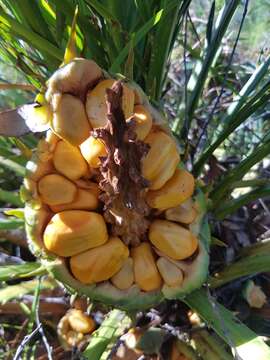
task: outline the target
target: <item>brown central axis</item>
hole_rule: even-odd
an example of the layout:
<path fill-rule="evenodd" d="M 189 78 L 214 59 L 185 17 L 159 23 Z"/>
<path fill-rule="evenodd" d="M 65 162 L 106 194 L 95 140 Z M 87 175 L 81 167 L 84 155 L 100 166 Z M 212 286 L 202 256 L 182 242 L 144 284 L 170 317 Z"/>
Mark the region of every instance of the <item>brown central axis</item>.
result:
<path fill-rule="evenodd" d="M 141 173 L 141 159 L 149 152 L 149 145 L 137 139 L 132 122 L 126 122 L 122 108 L 122 101 L 123 87 L 121 81 L 117 81 L 112 87 L 106 90 L 107 118 L 107 123 L 105 127 L 96 129 L 92 132 L 93 137 L 100 139 L 104 143 L 108 155 L 101 158 L 101 164 L 100 168 L 102 179 L 99 184 L 103 192 L 100 197 L 101 200 L 104 204 L 104 216 L 107 222 L 112 223 L 112 231 L 113 235 L 120 236 L 125 244 L 134 246 L 139 245 L 141 241 L 145 239 L 145 235 L 149 225 L 149 221 L 145 218 L 150 212 L 150 208 L 145 201 L 145 193 L 148 186 L 148 181 L 144 179 Z"/>

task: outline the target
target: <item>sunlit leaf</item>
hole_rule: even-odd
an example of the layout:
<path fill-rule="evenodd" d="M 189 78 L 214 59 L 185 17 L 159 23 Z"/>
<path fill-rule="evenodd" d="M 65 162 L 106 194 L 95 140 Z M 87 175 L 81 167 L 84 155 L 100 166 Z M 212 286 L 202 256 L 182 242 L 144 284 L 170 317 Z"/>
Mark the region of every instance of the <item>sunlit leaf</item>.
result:
<path fill-rule="evenodd" d="M 41 275 L 45 273 L 46 273 L 46 269 L 36 262 L 29 262 L 23 264 L 15 265 L 1 266 L 0 269 L 0 281 L 7 281 L 20 278 L 24 278 L 31 277 L 37 275 Z"/>
<path fill-rule="evenodd" d="M 204 290 L 197 290 L 185 298 L 184 302 L 189 306 L 223 339 L 229 346 L 234 348 L 233 353 L 235 349 L 242 360 L 254 360 L 254 358 L 262 360 L 268 360 L 270 357 L 270 348 L 265 344 L 263 340 L 241 322 L 228 310 L 216 302 L 213 298 L 209 298 Z"/>
<path fill-rule="evenodd" d="M 34 293 L 36 288 L 38 284 L 38 280 L 34 279 L 36 280 L 24 281 L 23 281 L 16 285 L 9 285 L 1 289 L 0 290 L 0 303 L 4 304 L 5 303 L 13 299 L 18 299 L 27 294 Z M 49 289 L 53 289 L 55 286 L 55 282 L 51 281 L 53 280 L 44 279 L 41 283 L 41 290 Z"/>

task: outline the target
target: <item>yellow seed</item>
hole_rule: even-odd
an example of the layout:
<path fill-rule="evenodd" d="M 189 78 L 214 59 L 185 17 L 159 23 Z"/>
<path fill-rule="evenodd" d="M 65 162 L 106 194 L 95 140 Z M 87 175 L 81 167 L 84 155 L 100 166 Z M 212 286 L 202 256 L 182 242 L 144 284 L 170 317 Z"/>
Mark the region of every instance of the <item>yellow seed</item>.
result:
<path fill-rule="evenodd" d="M 98 206 L 99 202 L 98 197 L 96 194 L 91 191 L 83 189 L 78 189 L 77 194 L 73 202 L 67 204 L 52 206 L 50 206 L 51 210 L 56 213 L 61 212 L 65 210 L 77 210 L 75 209 L 82 210 L 95 210 Z"/>
<path fill-rule="evenodd" d="M 98 84 L 93 90 L 89 91 L 87 95 L 86 108 L 87 114 L 90 122 L 93 128 L 97 128 L 106 126 L 107 120 L 106 116 L 107 112 L 106 99 L 105 93 L 107 88 L 111 88 L 116 81 L 115 79 L 107 79 L 98 83 Z M 126 119 L 132 115 L 134 107 L 134 91 L 123 84 L 122 108 Z"/>
<path fill-rule="evenodd" d="M 135 105 L 139 105 L 143 104 L 144 100 L 144 96 L 145 96 L 142 91 L 141 88 L 139 88 L 136 84 L 136 87 L 133 87 L 134 95 L 134 103 Z"/>
<path fill-rule="evenodd" d="M 31 121 L 32 123 L 37 125 L 39 131 L 47 130 L 49 124 L 51 120 L 52 114 L 52 110 L 49 103 L 44 99 L 43 103 L 40 103 L 40 104 L 33 107 L 30 111 Z"/>
<path fill-rule="evenodd" d="M 96 283 L 107 280 L 117 273 L 121 268 L 128 257 L 129 253 L 128 247 L 117 237 L 113 237 L 105 244 L 94 249 L 89 250 L 77 255 L 71 257 L 70 262 L 70 267 L 73 274 L 76 279 L 85 284 L 89 284 Z"/>
<path fill-rule="evenodd" d="M 146 157 L 142 159 L 142 173 L 145 178 L 151 182 L 149 188 L 152 190 L 156 190 L 161 188 L 173 175 L 178 164 L 180 160 L 176 145 L 173 139 L 168 135 L 162 131 L 158 131 L 149 134 L 144 141 L 150 145 L 150 149 Z"/>
<path fill-rule="evenodd" d="M 157 262 L 157 266 L 160 273 L 164 281 L 168 286 L 173 287 L 180 286 L 184 280 L 182 271 L 174 264 L 167 259 L 163 257 L 160 257 Z"/>
<path fill-rule="evenodd" d="M 46 139 L 41 139 L 43 140 L 40 140 L 37 146 L 37 151 L 36 153 L 38 158 L 40 162 L 47 162 L 51 160 L 53 156 L 53 152 L 51 150 L 53 144 L 49 144 L 51 143 Z"/>
<path fill-rule="evenodd" d="M 88 138 L 91 129 L 87 118 L 85 110 L 84 105 L 80 99 L 68 94 L 64 94 L 59 96 L 54 106 L 54 113 L 52 121 L 52 128 L 55 133 L 61 138 L 67 141 L 71 144 L 75 146 L 79 145 Z"/>
<path fill-rule="evenodd" d="M 25 189 L 29 191 L 32 196 L 32 197 L 36 198 L 40 196 L 38 196 L 37 183 L 29 178 L 24 178 L 23 182 Z"/>
<path fill-rule="evenodd" d="M 67 334 L 70 329 L 70 327 L 68 317 L 69 317 L 68 314 L 65 314 L 60 320 L 57 326 L 57 331 L 59 336 L 64 337 L 66 337 Z"/>
<path fill-rule="evenodd" d="M 131 250 L 134 266 L 134 273 L 135 281 L 139 288 L 145 291 L 149 291 L 156 290 L 160 288 L 162 284 L 162 280 L 158 271 L 151 248 L 150 244 L 144 242 L 139 245 Z"/>
<path fill-rule="evenodd" d="M 53 131 L 49 130 L 46 133 L 46 141 L 48 145 L 48 149 L 52 154 L 53 152 L 54 151 L 57 144 L 60 139 Z"/>
<path fill-rule="evenodd" d="M 84 158 L 92 168 L 98 168 L 100 165 L 100 160 L 99 158 L 107 155 L 106 151 L 105 146 L 101 140 L 97 139 L 96 139 L 92 136 L 91 136 L 83 142 L 80 147 L 81 151 L 82 154 Z"/>
<path fill-rule="evenodd" d="M 168 209 L 165 213 L 165 217 L 167 220 L 179 222 L 185 224 L 191 224 L 195 219 L 197 215 L 197 212 L 194 206 L 191 198 L 190 198 L 180 205 L 176 207 Z"/>
<path fill-rule="evenodd" d="M 173 175 L 178 164 L 179 164 L 180 158 L 177 150 L 175 148 L 171 153 L 170 157 L 167 163 L 164 163 L 162 167 L 160 169 L 158 175 L 155 179 L 151 184 L 150 189 L 152 190 L 156 190 L 161 188 Z"/>
<path fill-rule="evenodd" d="M 107 242 L 108 240 L 108 235 L 105 222 L 102 216 L 97 213 L 78 210 L 67 210 L 54 215 L 44 231 L 44 244 L 48 250 L 60 256 L 66 257 L 78 254 L 89 249 L 97 247 Z"/>
<path fill-rule="evenodd" d="M 126 121 L 129 122 L 134 122 L 135 124 L 135 131 L 137 135 L 137 139 L 140 140 L 144 140 L 146 137 L 150 132 L 152 125 L 152 117 L 149 111 L 142 105 L 136 105 L 134 108 L 134 114 L 131 118 Z"/>
<path fill-rule="evenodd" d="M 75 95 L 79 95 L 80 93 L 85 91 L 95 82 L 102 76 L 102 72 L 100 68 L 94 61 L 86 59 L 80 58 L 76 58 L 66 65 L 59 68 L 51 77 L 48 82 L 48 89 L 46 93 L 46 100 L 51 101 L 53 94 L 58 93 L 70 93 Z"/>
<path fill-rule="evenodd" d="M 64 141 L 59 141 L 56 146 L 54 153 L 53 160 L 54 165 L 57 171 L 64 175 L 68 178 L 72 180 L 76 180 L 83 176 L 87 174 L 88 168 L 87 164 L 80 152 L 78 148 Z"/>
<path fill-rule="evenodd" d="M 97 197 L 99 196 L 101 191 L 97 183 L 94 182 L 89 180 L 84 179 L 80 179 L 76 181 L 75 180 L 76 185 L 81 189 L 88 190 L 86 191 L 91 191 L 91 193 L 92 193 Z"/>
<path fill-rule="evenodd" d="M 198 246 L 198 240 L 190 231 L 183 227 L 178 224 L 165 220 L 154 220 L 151 224 L 149 230 L 149 239 L 156 248 L 166 255 L 173 259 L 177 260 L 181 260 L 187 258 L 193 254 L 196 250 Z"/>
<path fill-rule="evenodd" d="M 45 175 L 39 182 L 38 185 L 38 190 L 40 195 L 43 202 L 49 205 L 57 205 L 69 203 L 74 200 L 77 193 L 77 189 L 75 185 L 70 181 L 64 177 L 60 175 L 56 174 Z"/>
<path fill-rule="evenodd" d="M 74 331 L 85 334 L 93 332 L 95 328 L 95 323 L 93 319 L 82 311 L 83 310 L 72 309 L 69 313 L 68 319 L 70 326 Z"/>
<path fill-rule="evenodd" d="M 79 333 L 73 330 L 70 330 L 66 335 L 66 340 L 68 344 L 69 345 L 73 347 L 77 346 L 83 339 L 83 334 L 81 333 Z"/>
<path fill-rule="evenodd" d="M 124 263 L 122 269 L 121 267 L 120 271 L 115 274 L 111 279 L 112 282 L 118 289 L 123 290 L 127 289 L 131 287 L 134 281 L 133 265 L 133 261 L 132 258 L 128 258 Z"/>
<path fill-rule="evenodd" d="M 194 188 L 194 179 L 192 175 L 188 171 L 181 169 L 176 169 L 174 175 L 166 183 L 163 187 L 158 190 L 153 191 L 149 191 L 146 198 L 147 202 L 150 207 L 155 208 L 162 210 L 177 206 L 187 200 L 193 194 Z"/>
<path fill-rule="evenodd" d="M 34 247 L 37 247 L 36 246 L 40 249 L 44 249 L 43 236 L 42 236 L 44 229 L 50 220 L 51 216 L 52 218 L 52 213 L 49 211 L 47 207 L 42 205 L 42 203 L 36 204 L 32 202 L 30 207 L 25 208 L 25 217 L 27 222 L 30 227 L 27 227 L 26 230 L 34 243 Z M 37 236 L 33 236 L 33 230 L 36 235 Z M 32 243 L 31 246 L 32 248 Z"/>
<path fill-rule="evenodd" d="M 47 162 L 40 162 L 37 156 L 36 159 L 35 159 L 28 161 L 26 165 L 27 175 L 31 180 L 36 181 L 40 180 L 42 177 L 51 173 L 55 170 L 54 169 L 52 160 L 47 161 Z"/>

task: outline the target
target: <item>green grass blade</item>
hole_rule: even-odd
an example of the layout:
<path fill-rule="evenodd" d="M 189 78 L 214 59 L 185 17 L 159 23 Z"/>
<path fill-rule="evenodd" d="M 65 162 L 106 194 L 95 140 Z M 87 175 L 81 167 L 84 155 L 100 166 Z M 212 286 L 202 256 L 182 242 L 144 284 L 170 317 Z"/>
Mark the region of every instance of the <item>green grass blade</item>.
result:
<path fill-rule="evenodd" d="M 196 351 L 200 356 L 200 360 L 234 360 L 232 354 L 228 352 L 227 345 L 219 338 L 214 334 L 206 330 L 201 329 L 193 334 L 192 335 L 192 342 L 194 347 Z"/>
<path fill-rule="evenodd" d="M 13 216 L 19 219 L 23 219 L 23 220 L 25 219 L 24 214 L 24 208 L 16 208 L 12 209 L 8 209 L 4 210 L 4 214 L 9 216 Z"/>
<path fill-rule="evenodd" d="M 230 171 L 229 170 L 220 182 L 219 182 L 209 195 L 212 201 L 213 208 L 217 207 L 222 199 L 230 194 L 229 190 L 231 189 L 231 185 L 236 181 L 240 180 L 250 169 L 253 166 L 259 162 L 270 154 L 270 140 L 255 149 L 248 157 Z"/>
<path fill-rule="evenodd" d="M 115 22 L 119 24 L 118 20 L 114 15 L 112 12 L 108 11 L 108 8 L 103 5 L 102 4 L 100 1 L 94 0 L 86 0 L 86 4 L 87 3 L 96 10 L 96 11 L 100 16 L 109 21 Z"/>
<path fill-rule="evenodd" d="M 41 284 L 41 277 L 38 277 L 37 281 L 37 285 L 34 291 L 34 296 L 31 308 L 31 311 L 29 315 L 29 320 L 27 328 L 29 333 L 33 331 L 33 327 L 35 322 L 36 313 L 38 310 L 40 298 Z"/>
<path fill-rule="evenodd" d="M 148 69 L 146 91 L 149 96 L 155 100 L 158 101 L 160 98 L 163 83 L 166 72 L 166 67 L 168 59 L 169 51 L 172 47 L 172 42 L 173 36 L 181 18 L 184 14 L 179 12 L 183 2 L 178 2 L 170 11 L 166 11 L 166 7 L 171 4 L 169 0 L 165 0 L 163 4 L 166 15 L 162 17 L 161 21 L 159 23 L 156 27 L 155 35 L 154 36 L 150 62 Z"/>
<path fill-rule="evenodd" d="M 130 49 L 126 63 L 125 62 L 124 74 L 128 79 L 133 80 L 134 70 L 134 51 L 133 44 Z"/>
<path fill-rule="evenodd" d="M 63 38 L 63 34 L 65 29 L 66 21 L 66 16 L 63 12 L 58 9 L 58 6 L 56 6 L 56 22 L 55 26 L 56 30 L 56 38 L 59 45 L 61 45 Z"/>
<path fill-rule="evenodd" d="M 101 31 L 95 27 L 92 23 L 88 21 L 87 17 L 91 18 L 92 14 L 83 12 L 79 5 L 78 23 L 79 27 L 83 34 L 86 48 L 85 49 L 86 53 L 84 55 L 94 60 L 103 67 L 108 68 L 105 58 L 104 48 L 105 44 L 104 43 L 105 41 L 102 36 Z M 54 0 L 54 4 L 56 5 L 58 20 L 60 28 L 58 31 L 64 26 L 61 23 L 61 14 L 66 18 L 66 22 L 70 24 L 72 21 L 74 13 L 74 7 L 71 3 L 60 0 Z M 58 36 L 62 36 L 60 32 Z"/>
<path fill-rule="evenodd" d="M 270 237 L 259 242 L 247 247 L 242 248 L 239 255 L 242 258 L 255 255 L 266 254 L 266 253 L 270 254 Z"/>
<path fill-rule="evenodd" d="M 0 230 L 8 230 L 17 229 L 24 226 L 24 221 L 23 219 L 13 218 L 0 218 Z"/>
<path fill-rule="evenodd" d="M 46 38 L 49 42 L 56 44 L 55 40 L 50 30 L 48 25 L 44 19 L 40 10 L 39 6 L 36 1 L 28 0 L 20 0 L 17 5 L 20 9 L 21 14 L 24 19 L 25 19 L 25 23 L 28 23 L 30 27 L 33 31 L 41 36 Z"/>
<path fill-rule="evenodd" d="M 63 57 L 63 53 L 60 49 L 44 38 L 30 30 L 7 14 L 0 8 L 0 24 L 3 24 L 8 27 L 9 31 L 14 34 L 18 36 L 29 43 L 37 49 L 43 53 L 47 54 L 51 57 L 57 60 L 61 61 Z"/>
<path fill-rule="evenodd" d="M 144 22 L 145 22 L 151 17 L 152 13 L 153 5 L 153 1 L 149 0 L 148 1 L 142 0 L 135 0 L 134 2 L 140 15 Z"/>
<path fill-rule="evenodd" d="M 229 107 L 228 110 L 228 114 L 230 114 L 240 109 L 242 105 L 246 102 L 247 97 L 252 93 L 261 82 L 263 78 L 267 75 L 270 64 L 270 57 L 268 57 L 253 73 L 241 90 L 236 98 Z"/>
<path fill-rule="evenodd" d="M 213 1 L 211 7 L 210 11 L 206 28 L 206 39 L 208 44 L 210 44 L 212 39 L 213 26 L 214 22 L 215 12 L 215 1 Z"/>
<path fill-rule="evenodd" d="M 25 168 L 21 165 L 14 161 L 15 160 L 5 158 L 2 156 L 0 156 L 0 166 L 2 166 L 9 169 L 9 170 L 13 171 L 19 176 L 23 177 L 25 174 Z"/>
<path fill-rule="evenodd" d="M 139 13 L 134 0 L 126 0 L 125 5 L 126 6 L 122 6 L 122 0 L 112 0 L 108 2 L 108 7 L 111 13 L 117 18 L 119 23 L 124 31 L 131 32 L 133 32 L 136 27 L 142 20 L 141 13 Z M 149 17 L 148 16 L 148 20 L 154 12 L 154 8 L 152 6 L 152 11 Z"/>
<path fill-rule="evenodd" d="M 0 290 L 0 303 L 3 304 L 11 300 L 20 298 L 25 295 L 28 294 L 34 293 L 36 288 L 38 284 L 38 280 L 35 279 L 33 280 L 21 282 L 19 284 L 15 285 L 9 285 L 1 289 Z M 43 290 L 54 289 L 56 285 L 52 280 L 44 279 L 45 280 L 41 281 L 41 287 L 40 285 L 41 290 Z"/>
<path fill-rule="evenodd" d="M 19 194 L 11 191 L 4 190 L 0 188 L 0 201 L 1 201 L 5 203 L 11 204 L 18 207 L 22 207 L 23 205 L 23 203 L 20 198 Z"/>
<path fill-rule="evenodd" d="M 193 171 L 196 176 L 198 176 L 203 167 L 203 166 L 211 155 L 234 131 L 236 129 L 258 110 L 262 108 L 269 102 L 270 96 L 270 81 L 267 81 L 258 92 L 247 101 L 247 98 L 245 97 L 246 104 L 239 108 L 236 106 L 229 116 L 227 116 L 223 119 L 222 124 L 223 128 L 219 134 L 217 138 L 206 150 L 201 156 L 195 164 Z M 243 98 L 241 98 L 242 103 Z"/>
<path fill-rule="evenodd" d="M 12 1 L 13 0 L 2 0 L 0 1 L 0 5 L 3 9 L 7 8 L 14 16 L 17 20 L 25 25 L 28 25 L 27 20 L 23 15 L 21 12 L 21 10 L 20 3 Z"/>
<path fill-rule="evenodd" d="M 215 209 L 214 211 L 214 215 L 220 220 L 224 219 L 227 216 L 233 213 L 238 209 L 243 206 L 257 199 L 270 196 L 270 186 L 262 186 L 262 187 L 254 189 L 243 195 L 242 195 L 235 199 L 233 199 L 224 203 L 220 206 Z"/>
<path fill-rule="evenodd" d="M 36 262 L 29 262 L 22 264 L 18 265 L 14 265 L 0 266 L 0 281 L 7 281 L 22 278 L 33 277 L 31 276 L 46 274 L 46 269 L 40 264 Z"/>
<path fill-rule="evenodd" d="M 128 55 L 130 48 L 133 44 L 134 48 L 146 35 L 153 27 L 157 25 L 160 21 L 178 2 L 179 1 L 173 0 L 171 0 L 168 4 L 166 8 L 167 9 L 161 9 L 153 16 L 138 30 L 134 33 L 132 38 L 126 45 L 117 57 L 113 63 L 110 69 L 111 72 L 117 72 L 121 71 L 121 66 L 122 64 L 125 60 Z"/>
<path fill-rule="evenodd" d="M 53 29 L 51 30 L 55 30 L 56 14 L 56 13 L 50 5 L 46 0 L 38 0 L 39 7 L 43 17 L 48 25 Z M 57 39 L 57 37 L 55 34 L 56 37 Z M 53 32 L 55 33 L 55 31 Z"/>
<path fill-rule="evenodd" d="M 236 181 L 236 182 L 232 184 L 231 188 L 233 189 L 238 188 L 252 187 L 256 187 L 263 186 L 269 184 L 269 179 L 265 178 L 261 178 L 257 179 L 245 180 Z"/>
<path fill-rule="evenodd" d="M 215 277 L 210 278 L 209 283 L 212 288 L 216 288 L 224 285 L 230 283 L 230 282 L 243 277 L 252 275 L 253 276 L 260 273 L 270 271 L 270 257 L 269 253 L 265 252 L 264 253 L 258 252 L 256 255 L 256 253 L 251 256 L 247 256 L 233 263 L 228 265 L 221 271 L 213 276 Z M 268 246 L 267 245 L 267 250 L 269 251 Z"/>
<path fill-rule="evenodd" d="M 125 321 L 126 323 L 126 317 L 125 313 L 119 310 L 112 310 L 105 319 L 102 323 L 100 327 L 92 334 L 91 340 L 85 351 L 84 350 L 83 355 L 86 359 L 93 360 L 100 360 L 103 354 L 106 350 L 109 344 L 115 342 L 116 338 L 120 335 L 118 330 Z"/>
<path fill-rule="evenodd" d="M 192 293 L 185 298 L 184 302 L 196 312 L 226 343 L 230 346 L 234 346 L 238 354 L 242 360 L 252 360 L 256 359 L 265 360 L 270 360 L 270 348 L 264 343 L 265 342 L 246 326 L 237 319 L 231 312 L 221 305 L 216 302 L 212 299 L 210 300 L 205 290 L 200 289 Z"/>
<path fill-rule="evenodd" d="M 211 67 L 215 59 L 220 48 L 221 41 L 222 41 L 234 14 L 240 3 L 240 0 L 230 0 L 226 2 L 223 8 L 220 12 L 216 21 L 214 30 L 211 37 L 211 43 L 207 45 L 202 56 L 202 60 L 201 60 L 195 65 L 193 73 L 187 85 L 188 89 L 188 99 L 186 112 L 187 116 L 186 120 L 181 132 L 181 138 L 184 139 L 186 138 L 192 120 L 194 116 L 194 113 L 198 104 L 205 84 L 209 75 Z M 176 123 L 174 127 L 174 131 L 178 131 L 181 123 L 180 119 Z"/>

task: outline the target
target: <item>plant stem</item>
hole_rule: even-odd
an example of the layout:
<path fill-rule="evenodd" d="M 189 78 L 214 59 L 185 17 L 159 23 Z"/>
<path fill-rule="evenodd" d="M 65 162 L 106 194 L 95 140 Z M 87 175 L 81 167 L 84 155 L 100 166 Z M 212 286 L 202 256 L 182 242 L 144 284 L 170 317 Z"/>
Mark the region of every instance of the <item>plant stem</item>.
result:
<path fill-rule="evenodd" d="M 124 320 L 126 316 L 124 312 L 115 309 L 111 311 L 102 323 L 100 327 L 92 334 L 92 338 L 89 344 L 83 354 L 86 359 L 93 360 L 100 360 L 101 356 L 106 350 L 109 344 L 115 341 L 117 332 L 121 326 L 121 324 Z"/>
<path fill-rule="evenodd" d="M 188 295 L 183 301 L 196 312 L 227 344 L 233 348 L 242 359 L 247 360 L 254 360 L 254 356 L 256 355 L 256 359 L 265 360 L 270 360 L 270 349 L 259 336 L 238 320 L 231 312 L 221 305 L 217 303 L 214 299 L 210 299 L 205 290 L 199 289 Z"/>

